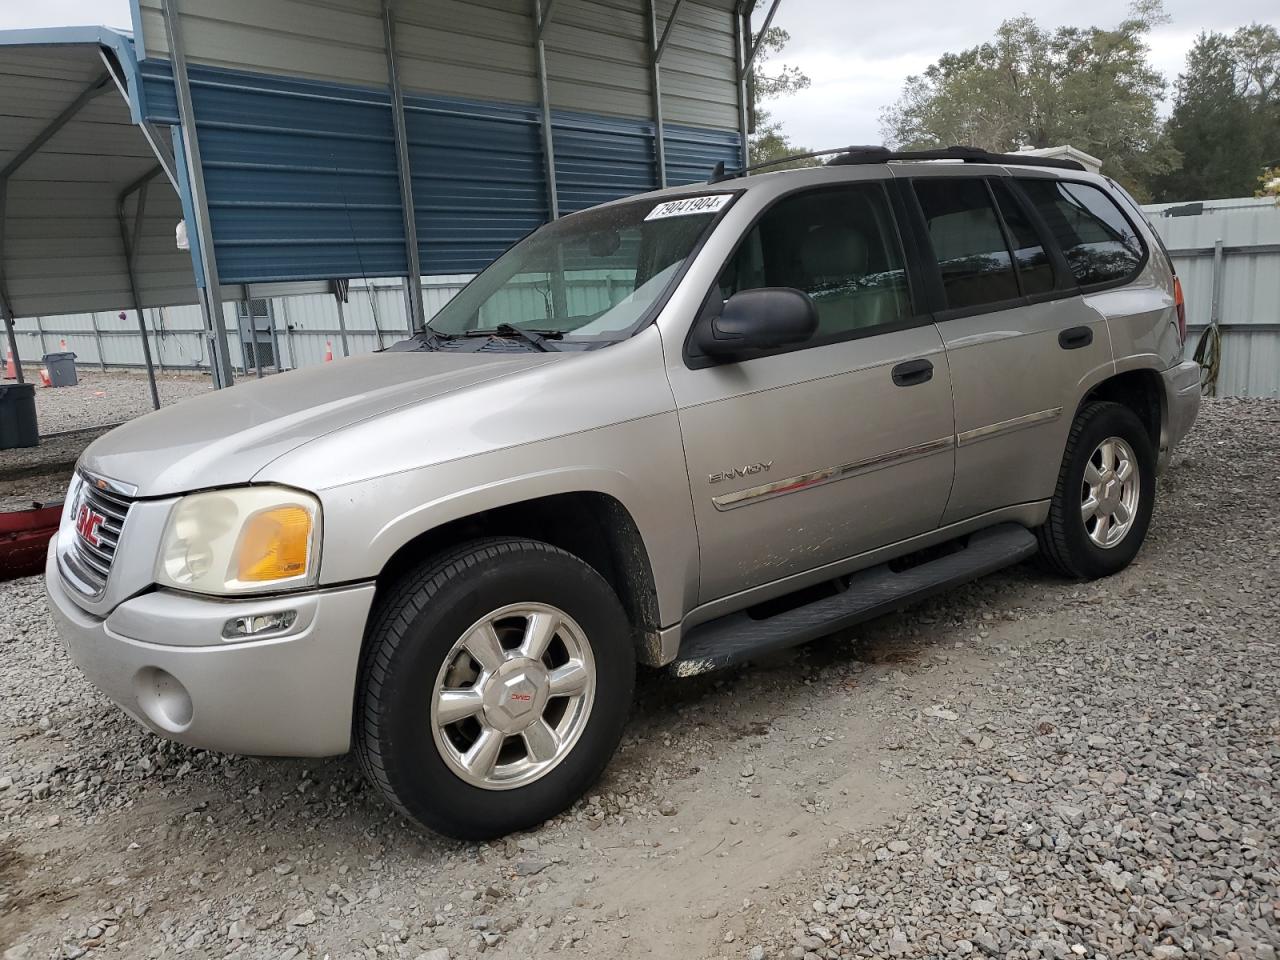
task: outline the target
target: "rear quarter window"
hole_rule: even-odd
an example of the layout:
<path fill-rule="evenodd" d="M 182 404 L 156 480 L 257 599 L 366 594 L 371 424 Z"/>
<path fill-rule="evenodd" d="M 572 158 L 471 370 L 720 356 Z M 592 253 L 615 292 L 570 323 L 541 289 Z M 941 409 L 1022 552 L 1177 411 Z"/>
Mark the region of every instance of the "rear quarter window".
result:
<path fill-rule="evenodd" d="M 1042 179 L 1020 179 L 1019 183 L 1049 228 L 1065 257 L 1076 283 L 1083 287 L 1119 282 L 1135 274 L 1146 258 L 1146 248 L 1133 224 L 1105 191 L 1093 185 L 1069 181 Z"/>

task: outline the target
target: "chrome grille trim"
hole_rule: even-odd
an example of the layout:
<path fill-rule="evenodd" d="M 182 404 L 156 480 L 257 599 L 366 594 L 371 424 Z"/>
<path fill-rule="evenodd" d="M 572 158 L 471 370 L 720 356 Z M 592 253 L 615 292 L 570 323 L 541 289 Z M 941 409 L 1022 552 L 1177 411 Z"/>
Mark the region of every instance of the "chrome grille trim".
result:
<path fill-rule="evenodd" d="M 133 502 L 132 498 L 122 492 L 122 485 L 80 471 L 73 482 L 71 508 L 59 537 L 57 556 L 64 579 L 78 592 L 91 599 L 98 599 L 104 594 L 123 529 Z M 97 530 L 98 545 L 90 544 L 77 530 L 77 518 L 84 505 L 104 518 Z"/>

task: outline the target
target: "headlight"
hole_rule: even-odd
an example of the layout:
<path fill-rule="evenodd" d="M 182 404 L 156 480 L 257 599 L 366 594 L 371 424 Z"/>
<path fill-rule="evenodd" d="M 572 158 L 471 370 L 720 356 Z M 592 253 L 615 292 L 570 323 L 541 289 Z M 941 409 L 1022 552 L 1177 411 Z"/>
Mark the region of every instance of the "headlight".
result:
<path fill-rule="evenodd" d="M 184 590 L 215 594 L 235 594 L 315 584 L 318 574 L 320 530 L 320 505 L 314 496 L 290 488 L 263 486 L 205 492 L 186 496 L 175 505 L 168 519 L 156 571 L 157 583 Z"/>

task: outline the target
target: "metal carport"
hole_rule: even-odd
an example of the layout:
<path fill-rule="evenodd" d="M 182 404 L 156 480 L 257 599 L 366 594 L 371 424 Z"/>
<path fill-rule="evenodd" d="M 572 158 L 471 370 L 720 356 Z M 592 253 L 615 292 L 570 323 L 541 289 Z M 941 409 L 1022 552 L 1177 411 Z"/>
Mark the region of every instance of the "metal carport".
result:
<path fill-rule="evenodd" d="M 13 169 L 0 226 L 5 316 L 200 302 L 219 386 L 231 382 L 221 301 L 276 292 L 329 290 L 335 278 L 407 276 L 408 316 L 422 323 L 421 275 L 473 273 L 539 222 L 595 203 L 658 186 L 704 179 L 717 161 L 740 165 L 746 145 L 751 0 L 279 0 L 134 0 L 134 37 L 100 29 L 1 32 L 0 113 L 17 133 L 3 145 L 0 161 Z M 173 228 L 181 218 L 189 225 L 190 257 L 174 249 Z M 136 249 L 132 284 L 125 249 Z"/>

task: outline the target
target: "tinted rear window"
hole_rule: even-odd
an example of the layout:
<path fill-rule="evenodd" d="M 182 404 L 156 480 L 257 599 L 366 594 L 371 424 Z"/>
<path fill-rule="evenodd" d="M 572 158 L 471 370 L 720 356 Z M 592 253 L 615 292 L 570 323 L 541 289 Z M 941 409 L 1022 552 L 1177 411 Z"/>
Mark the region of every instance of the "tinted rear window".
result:
<path fill-rule="evenodd" d="M 1073 182 L 1038 179 L 1021 179 L 1020 183 L 1063 251 L 1076 282 L 1082 286 L 1111 282 L 1127 278 L 1137 270 L 1145 256 L 1144 246 L 1131 223 L 1107 194 L 1095 186 Z"/>
<path fill-rule="evenodd" d="M 1008 247 L 987 186 L 982 179 L 937 178 L 915 180 L 915 188 L 928 228 L 930 239 L 939 267 L 949 309 L 958 309 L 1011 300 L 1019 296 L 1018 283 Z"/>

